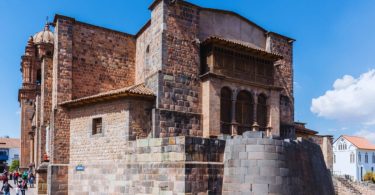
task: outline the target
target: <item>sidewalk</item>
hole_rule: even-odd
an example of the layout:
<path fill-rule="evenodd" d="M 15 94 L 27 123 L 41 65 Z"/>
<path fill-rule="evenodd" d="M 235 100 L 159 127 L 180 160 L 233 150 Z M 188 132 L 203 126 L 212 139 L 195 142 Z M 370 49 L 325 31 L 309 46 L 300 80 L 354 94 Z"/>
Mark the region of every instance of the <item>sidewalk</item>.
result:
<path fill-rule="evenodd" d="M 28 195 L 37 195 L 37 191 L 35 186 L 34 184 L 34 188 L 27 187 L 29 188 L 27 189 L 25 194 Z M 9 180 L 9 183 L 13 188 L 10 193 L 11 195 L 15 195 L 16 194 L 15 191 L 15 186 L 13 180 Z M 2 188 L 2 181 L 0 185 Z M 0 192 L 0 194 L 3 194 L 3 192 Z"/>

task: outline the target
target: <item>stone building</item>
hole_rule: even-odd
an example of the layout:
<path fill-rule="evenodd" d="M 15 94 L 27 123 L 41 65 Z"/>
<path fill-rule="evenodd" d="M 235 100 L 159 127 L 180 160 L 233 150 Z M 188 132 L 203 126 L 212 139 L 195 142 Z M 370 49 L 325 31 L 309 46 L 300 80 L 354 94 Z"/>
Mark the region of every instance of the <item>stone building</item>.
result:
<path fill-rule="evenodd" d="M 151 18 L 137 34 L 133 35 L 85 23 L 66 16 L 56 15 L 53 22 L 29 39 L 22 61 L 23 83 L 19 95 L 22 111 L 22 144 L 21 157 L 22 165 L 34 167 L 38 173 L 38 192 L 52 194 L 86 194 L 90 193 L 125 194 L 183 194 L 187 193 L 226 194 L 237 192 L 260 194 L 269 193 L 287 194 L 291 192 L 299 193 L 306 189 L 313 189 L 321 194 L 330 194 L 331 186 L 321 150 L 314 144 L 304 141 L 281 141 L 285 138 L 295 138 L 293 83 L 293 39 L 268 31 L 234 12 L 200 7 L 185 1 L 165 0 L 155 0 L 150 7 Z M 320 180 L 306 180 L 302 173 L 319 174 Z M 301 161 L 289 163 L 287 157 L 294 160 L 299 153 L 304 157 Z M 245 180 L 244 169 L 249 169 L 250 177 Z M 311 167 L 310 158 L 317 162 Z M 304 184 L 309 188 L 295 187 Z M 319 186 L 324 181 L 328 184 Z M 54 32 L 49 29 L 52 24 Z"/>

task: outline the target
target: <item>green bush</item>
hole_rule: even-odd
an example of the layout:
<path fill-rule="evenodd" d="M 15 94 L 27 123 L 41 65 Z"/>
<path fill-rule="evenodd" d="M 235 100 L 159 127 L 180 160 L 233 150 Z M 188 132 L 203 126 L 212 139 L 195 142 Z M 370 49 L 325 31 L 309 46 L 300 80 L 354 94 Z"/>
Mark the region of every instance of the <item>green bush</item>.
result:
<path fill-rule="evenodd" d="M 19 168 L 19 160 L 13 160 L 9 168 L 9 171 L 12 172 L 17 169 Z"/>

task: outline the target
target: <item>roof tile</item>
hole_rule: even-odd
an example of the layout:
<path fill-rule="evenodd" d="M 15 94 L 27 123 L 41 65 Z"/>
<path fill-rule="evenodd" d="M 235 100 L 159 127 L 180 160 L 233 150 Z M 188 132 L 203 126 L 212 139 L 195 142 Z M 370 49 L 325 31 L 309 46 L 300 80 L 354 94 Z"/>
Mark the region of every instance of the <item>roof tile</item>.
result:
<path fill-rule="evenodd" d="M 342 137 L 346 139 L 358 148 L 360 149 L 375 150 L 375 144 L 373 144 L 369 141 L 366 139 L 362 137 L 355 136 L 351 136 L 343 135 Z"/>

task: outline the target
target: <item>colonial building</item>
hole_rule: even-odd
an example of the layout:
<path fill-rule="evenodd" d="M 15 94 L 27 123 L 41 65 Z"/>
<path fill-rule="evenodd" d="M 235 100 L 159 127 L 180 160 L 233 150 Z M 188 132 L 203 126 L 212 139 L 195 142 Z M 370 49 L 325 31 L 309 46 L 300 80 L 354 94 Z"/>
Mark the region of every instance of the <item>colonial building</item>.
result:
<path fill-rule="evenodd" d="M 179 193 L 228 193 L 237 189 L 229 184 L 233 176 L 227 170 L 254 165 L 258 166 L 257 177 L 263 177 L 267 174 L 264 170 L 274 170 L 266 182 L 254 178 L 237 182 L 250 182 L 241 191 L 261 194 L 276 191 L 304 191 L 288 180 L 287 167 L 297 166 L 300 170 L 307 168 L 315 174 L 320 174 L 321 181 L 305 181 L 315 191 L 331 191 L 330 185 L 324 190 L 318 183 L 326 179 L 326 169 L 320 149 L 313 144 L 299 150 L 294 148 L 306 143 L 301 141 L 296 144 L 281 141 L 285 138 L 295 138 L 293 82 L 293 39 L 265 29 L 234 12 L 200 7 L 185 1 L 155 0 L 150 7 L 151 19 L 134 35 L 88 24 L 66 16 L 56 15 L 53 22 L 29 39 L 22 61 L 23 84 L 19 94 L 22 111 L 22 165 L 34 164 L 38 174 L 38 193 L 60 194 L 109 193 L 138 194 Z M 287 154 L 294 159 L 291 151 L 305 151 L 303 160 L 284 163 Z M 321 161 L 318 166 L 310 167 L 309 160 L 312 156 Z M 289 175 L 300 183 L 303 170 Z M 232 142 L 233 137 L 245 140 Z M 273 180 L 280 176 L 277 185 Z M 49 29 L 54 26 L 54 33 Z"/>
<path fill-rule="evenodd" d="M 347 176 L 351 179 L 355 181 L 363 181 L 363 176 L 368 172 L 374 172 L 375 164 L 375 144 L 373 144 L 366 139 L 362 137 L 343 135 L 336 139 L 333 145 L 334 158 L 333 163 L 333 169 L 334 173 L 338 175 Z"/>
<path fill-rule="evenodd" d="M 0 138 L 0 165 L 1 165 L 10 166 L 13 161 L 15 160 L 19 160 L 20 156 L 20 139 L 11 138 L 5 137 L 7 138 Z M 2 169 L 3 166 L 1 166 Z"/>

